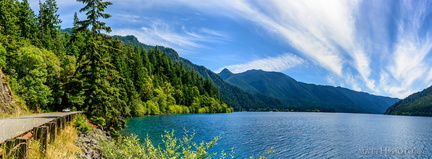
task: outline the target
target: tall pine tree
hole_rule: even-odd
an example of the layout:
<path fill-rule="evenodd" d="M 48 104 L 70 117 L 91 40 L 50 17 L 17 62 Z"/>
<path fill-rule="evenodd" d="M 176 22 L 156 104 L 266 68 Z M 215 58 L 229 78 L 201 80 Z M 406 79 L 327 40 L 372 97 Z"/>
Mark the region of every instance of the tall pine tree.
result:
<path fill-rule="evenodd" d="M 55 0 L 47 0 L 43 3 L 42 4 L 39 0 L 40 9 L 39 14 L 38 20 L 39 19 L 40 38 L 43 44 L 43 46 L 49 50 L 55 50 L 56 48 L 55 42 L 58 41 L 58 36 L 60 33 L 60 23 L 63 22 L 59 19 L 59 15 L 57 14 L 58 8 Z"/>
<path fill-rule="evenodd" d="M 86 20 L 78 21 L 75 23 L 80 26 L 78 30 L 87 34 L 86 45 L 81 51 L 78 60 L 77 76 L 83 83 L 84 97 L 85 95 L 84 108 L 87 108 L 92 120 L 100 126 L 108 127 L 111 130 L 115 130 L 124 126 L 124 121 L 118 117 L 122 115 L 122 109 L 126 108 L 126 104 L 122 99 L 118 88 L 114 86 L 114 81 L 117 79 L 112 79 L 118 75 L 111 63 L 110 53 L 118 51 L 112 47 L 112 38 L 101 33 L 101 31 L 111 32 L 111 28 L 107 26 L 104 22 L 99 21 L 99 18 L 109 18 L 111 15 L 103 13 L 106 7 L 112 4 L 111 2 L 104 2 L 101 0 L 76 0 L 85 4 L 85 7 L 80 10 L 80 12 L 86 12 L 87 18 Z"/>
<path fill-rule="evenodd" d="M 37 38 L 37 18 L 33 11 L 30 7 L 28 1 L 29 0 L 24 0 L 20 3 L 19 16 L 19 21 L 21 33 L 21 37 L 23 37 L 28 39 L 33 40 L 34 43 Z"/>

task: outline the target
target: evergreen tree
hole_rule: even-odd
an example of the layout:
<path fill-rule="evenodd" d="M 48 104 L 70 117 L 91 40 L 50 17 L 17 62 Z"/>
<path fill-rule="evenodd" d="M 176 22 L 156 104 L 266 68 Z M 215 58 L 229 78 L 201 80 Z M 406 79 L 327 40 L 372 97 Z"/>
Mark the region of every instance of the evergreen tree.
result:
<path fill-rule="evenodd" d="M 19 21 L 21 33 L 21 37 L 22 37 L 33 40 L 33 42 L 37 42 L 35 41 L 37 38 L 37 20 L 36 16 L 33 11 L 30 7 L 28 1 L 29 0 L 24 0 L 20 3 L 19 16 Z"/>
<path fill-rule="evenodd" d="M 8 35 L 12 36 L 16 38 L 20 35 L 20 30 L 18 25 L 19 19 L 16 15 L 18 15 L 19 9 L 18 2 L 15 0 L 1 0 L 0 3 L 0 32 L 4 35 Z"/>
<path fill-rule="evenodd" d="M 203 78 L 196 72 L 178 65 L 166 54 L 167 49 L 163 47 L 142 47 L 137 43 L 125 44 L 102 33 L 112 31 L 102 20 L 112 16 L 103 12 L 111 3 L 100 0 L 78 0 L 86 5 L 79 11 L 86 12 L 87 19 L 79 20 L 76 12 L 74 18 L 74 26 L 72 30 L 72 35 L 59 33 L 61 21 L 57 13 L 58 8 L 55 0 L 47 0 L 40 4 L 40 11 L 37 19 L 26 0 L 0 0 L 0 66 L 8 76 L 11 87 L 20 101 L 33 111 L 57 111 L 67 107 L 77 110 L 86 110 L 94 124 L 107 128 L 113 132 L 124 126 L 124 117 L 148 115 L 167 113 L 200 113 L 229 112 L 233 110 L 222 102 L 217 88 L 210 81 Z"/>
<path fill-rule="evenodd" d="M 86 44 L 80 53 L 78 60 L 78 67 L 77 69 L 78 77 L 83 83 L 84 97 L 85 95 L 84 107 L 88 109 L 90 116 L 98 117 L 102 117 L 105 122 L 100 125 L 104 125 L 112 130 L 118 129 L 124 126 L 124 121 L 118 118 L 123 114 L 121 110 L 126 107 L 126 103 L 122 100 L 119 87 L 115 87 L 113 82 L 110 80 L 117 81 L 119 79 L 114 79 L 118 74 L 111 63 L 111 53 L 118 51 L 111 46 L 112 38 L 106 35 L 101 34 L 101 30 L 111 31 L 111 28 L 106 26 L 104 22 L 99 21 L 99 18 L 109 18 L 111 15 L 103 13 L 103 12 L 107 6 L 112 4 L 109 2 L 102 2 L 102 0 L 77 0 L 87 5 L 79 11 L 82 12 L 86 11 L 87 19 L 75 23 L 81 27 L 78 30 L 87 34 Z M 91 26 L 90 32 L 86 31 Z"/>
<path fill-rule="evenodd" d="M 40 38 L 42 42 L 44 47 L 50 50 L 55 50 L 56 45 L 53 43 L 58 40 L 57 38 L 59 34 L 61 20 L 59 19 L 59 15 L 57 14 L 58 8 L 55 0 L 47 0 L 43 3 L 39 2 L 40 8 L 38 20 L 39 19 Z"/>
<path fill-rule="evenodd" d="M 111 15 L 109 14 L 103 13 L 107 7 L 108 6 L 113 4 L 110 2 L 103 2 L 103 0 L 76 0 L 85 4 L 87 4 L 79 11 L 82 12 L 86 12 L 87 10 L 86 16 L 87 14 L 87 19 L 82 21 L 78 21 L 78 23 L 81 27 L 80 26 L 80 30 L 88 29 L 91 25 L 91 32 L 94 34 L 99 34 L 101 30 L 102 31 L 110 32 L 112 31 L 110 27 L 106 26 L 106 22 L 99 21 L 99 17 L 100 18 L 106 19 L 111 17 Z"/>

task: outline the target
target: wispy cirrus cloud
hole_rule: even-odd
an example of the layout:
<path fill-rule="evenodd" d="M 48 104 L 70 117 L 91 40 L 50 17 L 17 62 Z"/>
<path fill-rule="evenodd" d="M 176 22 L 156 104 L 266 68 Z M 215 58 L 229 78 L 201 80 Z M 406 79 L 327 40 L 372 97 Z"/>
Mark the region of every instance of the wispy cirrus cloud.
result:
<path fill-rule="evenodd" d="M 231 72 L 235 73 L 239 73 L 254 69 L 260 69 L 266 71 L 282 71 L 288 69 L 307 63 L 304 59 L 295 55 L 291 53 L 286 53 L 282 55 L 277 57 L 271 57 L 257 60 L 246 63 L 245 64 L 241 64 L 226 66 L 215 71 L 215 72 L 219 72 L 223 70 L 222 69 L 226 68 L 230 70 Z"/>
<path fill-rule="evenodd" d="M 232 18 L 243 18 L 266 30 L 271 34 L 276 35 L 287 44 L 298 50 L 300 54 L 317 65 L 326 69 L 336 77 L 330 81 L 342 85 L 346 85 L 350 88 L 403 98 L 412 93 L 428 86 L 432 82 L 428 71 L 432 68 L 428 61 L 431 57 L 431 12 L 431 1 L 395 1 L 396 5 L 380 1 L 361 1 L 339 0 L 317 1 L 308 0 L 300 1 L 285 1 L 281 0 L 259 1 L 233 0 L 229 6 L 216 5 L 213 10 L 224 10 L 219 14 Z M 212 8 L 206 4 L 182 1 L 184 6 L 186 4 L 192 7 L 207 9 Z"/>
<path fill-rule="evenodd" d="M 116 23 L 139 25 L 133 28 L 122 26 L 115 28 L 113 34 L 137 36 L 141 42 L 153 45 L 162 45 L 171 47 L 184 54 L 191 54 L 202 48 L 212 47 L 216 50 L 224 49 L 221 54 L 234 57 L 235 51 L 228 48 L 236 47 L 230 42 L 247 41 L 241 37 L 235 37 L 231 35 L 232 28 L 221 19 L 221 23 L 214 22 L 210 25 L 189 25 L 194 23 L 201 23 L 209 21 L 193 21 L 197 19 L 213 17 L 229 19 L 240 22 L 262 34 L 267 34 L 268 41 L 276 41 L 294 50 L 281 50 L 268 56 L 261 54 L 255 56 L 263 59 L 244 58 L 235 64 L 222 64 L 235 72 L 240 72 L 249 69 L 260 69 L 272 71 L 281 71 L 294 68 L 305 63 L 323 68 L 329 76 L 321 78 L 331 84 L 382 95 L 386 95 L 403 98 L 432 84 L 432 21 L 432 2 L 427 0 L 423 1 L 412 1 L 396 0 L 391 3 L 387 1 L 345 0 L 327 0 L 323 1 L 309 0 L 269 0 L 265 1 L 257 0 L 167 0 L 112 0 L 116 7 L 128 9 L 114 13 Z M 147 15 L 148 19 L 141 15 L 133 15 L 138 11 L 153 9 L 158 16 Z M 76 3 L 62 1 L 58 3 L 63 6 L 67 4 L 76 5 Z M 212 28 L 212 25 L 228 25 L 217 29 Z M 188 10 L 181 15 L 176 15 L 181 10 Z M 254 46 L 244 45 L 252 50 Z M 163 14 L 159 12 L 167 12 L 167 16 Z M 196 11 L 197 17 L 192 16 Z M 223 28 L 228 30 L 217 30 Z"/>
<path fill-rule="evenodd" d="M 217 31 L 205 28 L 193 29 L 189 29 L 184 26 L 173 26 L 173 24 L 170 24 L 161 20 L 149 20 L 148 18 L 144 18 L 148 24 L 144 26 L 139 29 L 116 29 L 110 34 L 115 35 L 136 35 L 139 41 L 151 45 L 160 45 L 168 47 L 174 48 L 181 53 L 195 53 L 193 49 L 199 48 L 203 48 L 207 47 L 204 43 L 222 43 L 226 42 L 230 40 L 230 36 L 222 32 Z"/>
<path fill-rule="evenodd" d="M 432 68 L 431 60 L 432 46 L 432 30 L 426 28 L 431 26 L 431 16 L 432 14 L 430 6 L 432 5 L 430 1 L 400 1 L 400 7 L 397 13 L 398 18 L 392 27 L 395 27 L 396 37 L 393 43 L 393 50 L 388 58 L 388 61 L 381 61 L 386 67 L 381 68 L 382 82 L 379 87 L 388 93 L 398 97 L 405 97 L 412 93 L 423 89 L 427 87 L 431 84 L 430 71 Z"/>

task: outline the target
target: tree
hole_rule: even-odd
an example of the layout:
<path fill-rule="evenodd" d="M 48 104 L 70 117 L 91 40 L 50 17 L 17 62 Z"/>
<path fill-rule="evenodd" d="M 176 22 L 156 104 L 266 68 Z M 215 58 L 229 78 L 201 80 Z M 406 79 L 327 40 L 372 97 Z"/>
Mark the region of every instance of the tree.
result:
<path fill-rule="evenodd" d="M 41 36 L 40 37 L 44 47 L 50 50 L 55 50 L 53 49 L 57 46 L 54 44 L 59 34 L 61 20 L 59 19 L 59 15 L 57 14 L 58 8 L 55 0 L 47 0 L 43 3 L 42 4 L 39 0 L 40 9 L 39 14 L 38 20 L 39 18 L 39 27 Z"/>
<path fill-rule="evenodd" d="M 85 4 L 85 7 L 80 10 L 81 13 L 86 11 L 87 19 L 85 20 L 75 22 L 79 27 L 78 31 L 86 34 L 85 45 L 81 50 L 78 59 L 78 67 L 76 71 L 76 75 L 79 80 L 83 82 L 84 98 L 84 108 L 86 108 L 91 116 L 104 117 L 106 122 L 106 125 L 110 130 L 114 131 L 123 127 L 124 123 L 120 116 L 124 113 L 126 108 L 128 108 L 120 92 L 121 84 L 119 73 L 115 70 L 115 66 L 111 62 L 111 56 L 120 50 L 116 49 L 113 45 L 117 45 L 110 36 L 105 35 L 100 33 L 103 30 L 108 32 L 112 31 L 110 27 L 106 26 L 104 22 L 99 21 L 99 18 L 108 18 L 112 16 L 103 12 L 107 6 L 113 4 L 110 2 L 102 2 L 102 0 L 76 0 Z M 87 29 L 91 26 L 90 33 Z"/>
<path fill-rule="evenodd" d="M 19 21 L 18 17 L 16 15 L 18 14 L 19 8 L 18 3 L 14 0 L 1 0 L 0 3 L 0 33 L 2 33 L 4 35 L 8 35 L 16 37 L 19 36 L 20 32 L 19 26 L 17 25 Z"/>
<path fill-rule="evenodd" d="M 80 30 L 84 30 L 90 27 L 91 25 L 91 32 L 94 34 L 98 34 L 103 30 L 107 32 L 111 32 L 112 31 L 110 27 L 106 26 L 106 23 L 99 21 L 99 17 L 100 18 L 106 19 L 111 17 L 111 15 L 109 14 L 103 13 L 107 7 L 108 6 L 113 4 L 110 2 L 103 2 L 103 0 L 76 0 L 85 4 L 87 5 L 81 9 L 80 12 L 84 12 L 87 11 L 86 16 L 87 14 L 87 19 L 82 21 L 78 21 L 77 25 L 78 24 L 82 26 L 81 27 Z"/>
<path fill-rule="evenodd" d="M 28 1 L 29 0 L 24 0 L 20 3 L 19 16 L 19 21 L 21 33 L 21 37 L 28 38 L 26 39 L 36 40 L 37 32 L 37 20 L 36 16 L 33 11 L 30 7 Z"/>
<path fill-rule="evenodd" d="M 32 46 L 26 46 L 19 49 L 12 62 L 10 68 L 14 70 L 10 72 L 16 72 L 11 76 L 15 79 L 11 80 L 17 83 L 12 82 L 12 85 L 15 85 L 14 90 L 19 94 L 20 94 L 30 108 L 34 110 L 46 110 L 48 106 L 52 100 L 52 91 L 46 83 L 48 78 L 58 73 L 59 67 L 59 61 L 58 57 L 51 52 L 47 50 L 42 50 L 36 47 Z"/>

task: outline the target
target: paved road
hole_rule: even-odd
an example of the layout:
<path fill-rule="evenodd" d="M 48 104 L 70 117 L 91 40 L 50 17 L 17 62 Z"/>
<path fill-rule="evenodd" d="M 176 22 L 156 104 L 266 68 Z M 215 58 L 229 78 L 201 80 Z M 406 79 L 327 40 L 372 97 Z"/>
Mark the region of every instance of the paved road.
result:
<path fill-rule="evenodd" d="M 0 119 L 0 143 L 2 143 L 8 139 L 10 139 L 18 136 L 34 128 L 35 127 L 40 126 L 53 120 L 57 118 L 65 116 L 71 114 L 82 113 L 80 112 L 61 112 L 59 113 L 52 113 L 40 114 L 28 116 L 12 118 L 6 118 Z"/>

